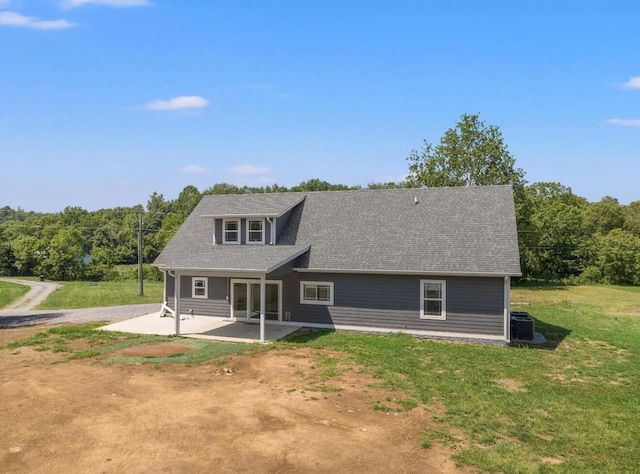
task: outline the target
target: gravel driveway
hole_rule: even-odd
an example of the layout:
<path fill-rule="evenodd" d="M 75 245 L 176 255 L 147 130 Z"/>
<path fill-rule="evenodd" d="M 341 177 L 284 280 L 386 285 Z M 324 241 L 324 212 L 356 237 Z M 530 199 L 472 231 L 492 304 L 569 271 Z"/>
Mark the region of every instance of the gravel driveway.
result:
<path fill-rule="evenodd" d="M 162 304 L 146 304 L 63 310 L 37 310 L 31 309 L 42 301 L 53 291 L 59 287 L 54 283 L 12 279 L 7 281 L 29 285 L 32 289 L 25 295 L 7 308 L 0 311 L 0 328 L 16 327 L 40 324 L 83 323 L 100 321 L 117 322 L 135 317 L 160 311 Z"/>

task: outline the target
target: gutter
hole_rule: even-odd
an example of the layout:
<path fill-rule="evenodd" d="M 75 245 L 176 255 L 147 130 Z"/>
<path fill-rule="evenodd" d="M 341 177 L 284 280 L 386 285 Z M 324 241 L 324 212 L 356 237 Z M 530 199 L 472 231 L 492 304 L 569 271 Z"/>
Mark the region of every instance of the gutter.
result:
<path fill-rule="evenodd" d="M 331 273 L 354 274 L 372 274 L 395 275 L 411 275 L 434 276 L 446 276 L 469 277 L 520 277 L 523 273 L 493 272 L 461 272 L 439 271 L 409 270 L 389 270 L 367 269 L 342 269 L 294 268 L 293 271 L 303 273 Z"/>

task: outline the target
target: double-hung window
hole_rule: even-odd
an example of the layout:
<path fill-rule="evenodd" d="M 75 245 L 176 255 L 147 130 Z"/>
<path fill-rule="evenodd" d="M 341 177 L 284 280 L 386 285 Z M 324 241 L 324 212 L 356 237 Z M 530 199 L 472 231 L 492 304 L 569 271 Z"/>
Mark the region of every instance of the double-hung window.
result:
<path fill-rule="evenodd" d="M 420 298 L 421 303 L 420 314 L 421 319 L 446 320 L 446 281 L 442 280 L 420 280 L 421 287 Z"/>
<path fill-rule="evenodd" d="M 265 230 L 264 219 L 247 219 L 247 244 L 264 244 Z"/>
<path fill-rule="evenodd" d="M 223 244 L 240 244 L 240 221 L 232 219 L 225 219 L 223 222 Z"/>
<path fill-rule="evenodd" d="M 333 282 L 318 282 L 302 281 L 300 288 L 301 293 L 300 302 L 302 304 L 333 305 L 334 303 L 334 287 Z"/>
<path fill-rule="evenodd" d="M 208 298 L 208 279 L 205 277 L 192 277 L 192 298 L 200 298 L 204 299 Z"/>

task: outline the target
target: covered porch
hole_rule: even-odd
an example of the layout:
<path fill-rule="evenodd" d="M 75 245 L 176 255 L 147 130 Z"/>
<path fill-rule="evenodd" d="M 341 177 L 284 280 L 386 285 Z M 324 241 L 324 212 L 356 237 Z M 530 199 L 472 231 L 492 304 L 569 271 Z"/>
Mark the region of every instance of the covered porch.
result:
<path fill-rule="evenodd" d="M 244 321 L 234 321 L 224 318 L 218 318 L 207 316 L 187 316 L 183 315 L 179 321 L 180 329 L 179 336 L 183 337 L 245 343 L 272 342 L 285 338 L 302 327 L 297 325 L 272 323 L 267 321 L 263 324 Z M 173 317 L 161 317 L 159 311 L 127 320 L 100 327 L 101 330 L 126 332 L 138 334 L 160 335 L 167 336 L 176 334 L 176 322 Z"/>
<path fill-rule="evenodd" d="M 309 246 L 228 246 L 214 245 L 216 262 L 209 267 L 202 267 L 196 264 L 197 260 L 191 252 L 187 253 L 190 265 L 183 267 L 157 265 L 165 275 L 164 298 L 164 308 L 169 314 L 182 316 L 168 318 L 175 324 L 169 333 L 178 336 L 186 335 L 193 332 L 203 333 L 213 331 L 191 331 L 188 326 L 194 314 L 205 316 L 204 320 L 210 323 L 217 318 L 226 324 L 234 323 L 238 329 L 244 325 L 251 331 L 258 331 L 257 336 L 249 338 L 261 342 L 282 338 L 277 335 L 283 333 L 289 334 L 288 314 L 283 314 L 282 303 L 282 281 L 273 278 L 277 270 L 309 250 Z M 230 331 L 217 328 L 218 333 Z M 200 261 L 204 261 L 207 256 L 200 257 Z M 273 328 L 282 327 L 278 330 Z"/>

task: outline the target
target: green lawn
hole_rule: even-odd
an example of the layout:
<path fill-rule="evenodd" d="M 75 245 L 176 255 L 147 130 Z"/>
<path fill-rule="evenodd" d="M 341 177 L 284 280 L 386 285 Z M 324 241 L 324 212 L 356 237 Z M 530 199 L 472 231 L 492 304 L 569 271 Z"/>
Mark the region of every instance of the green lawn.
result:
<path fill-rule="evenodd" d="M 402 335 L 371 336 L 348 333 L 314 333 L 280 345 L 286 347 L 308 346 L 341 351 L 350 359 L 367 367 L 385 386 L 405 390 L 409 401 L 415 399 L 432 414 L 433 427 L 424 426 L 422 446 L 427 448 L 437 441 L 453 446 L 459 463 L 474 466 L 484 472 L 530 473 L 549 472 L 637 472 L 640 463 L 640 288 L 594 286 L 581 287 L 516 288 L 511 299 L 519 304 L 512 309 L 529 311 L 536 320 L 536 328 L 550 340 L 545 346 L 497 347 L 421 340 Z M 379 400 L 374 408 L 403 409 L 391 403 Z"/>
<path fill-rule="evenodd" d="M 138 281 L 127 281 L 85 282 L 58 282 L 63 286 L 51 294 L 43 303 L 39 305 L 37 309 L 70 309 L 152 303 L 161 303 L 163 295 L 163 282 L 144 282 L 144 297 L 138 296 Z"/>
<path fill-rule="evenodd" d="M 17 299 L 25 294 L 29 291 L 29 287 L 24 285 L 4 281 L 0 281 L 0 309 L 5 307 Z"/>

